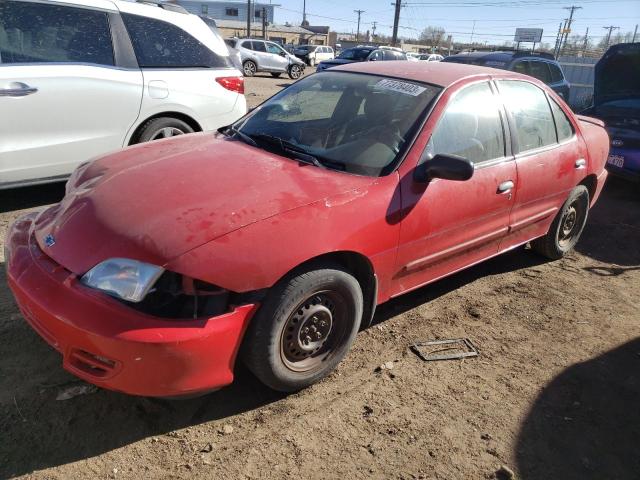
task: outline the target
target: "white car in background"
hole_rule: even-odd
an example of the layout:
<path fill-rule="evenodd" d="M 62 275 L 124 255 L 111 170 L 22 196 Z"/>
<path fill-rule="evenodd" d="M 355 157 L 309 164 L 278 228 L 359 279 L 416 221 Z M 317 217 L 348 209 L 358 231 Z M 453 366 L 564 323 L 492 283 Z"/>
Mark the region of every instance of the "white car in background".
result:
<path fill-rule="evenodd" d="M 437 54 L 421 54 L 418 59 L 422 61 L 426 61 L 430 62 L 439 61 L 443 60 L 445 58 L 441 55 Z"/>
<path fill-rule="evenodd" d="M 196 131 L 210 131 L 233 122 L 246 113 L 243 77 L 233 66 L 223 39 L 197 16 L 176 5 L 151 1 L 135 2 L 116 0 L 58 0 L 54 3 L 28 0 L 1 0 L 0 6 L 0 188 L 56 181 L 66 178 L 81 163 L 95 156 L 133 144 Z"/>
<path fill-rule="evenodd" d="M 419 61 L 421 55 L 420 53 L 412 52 L 406 52 L 407 60 L 412 61 Z"/>
<path fill-rule="evenodd" d="M 301 45 L 293 49 L 294 55 L 304 61 L 308 66 L 314 66 L 322 61 L 335 59 L 335 52 L 331 46 L 307 45 Z"/>

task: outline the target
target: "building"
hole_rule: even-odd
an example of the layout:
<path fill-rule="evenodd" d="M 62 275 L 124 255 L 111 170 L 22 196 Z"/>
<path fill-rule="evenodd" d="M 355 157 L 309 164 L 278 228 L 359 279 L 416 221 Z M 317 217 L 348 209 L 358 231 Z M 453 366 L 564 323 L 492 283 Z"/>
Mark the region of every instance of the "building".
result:
<path fill-rule="evenodd" d="M 217 20 L 226 20 L 231 21 L 244 22 L 246 29 L 247 13 L 247 2 L 235 1 L 203 0 L 176 0 L 175 2 L 183 7 L 190 12 L 199 15 L 206 15 Z M 264 11 L 268 23 L 273 23 L 274 19 L 274 9 L 276 5 L 267 3 L 251 2 L 251 21 L 262 23 L 262 16 Z"/>
<path fill-rule="evenodd" d="M 303 44 L 328 45 L 328 35 L 325 33 L 317 33 L 302 27 L 289 24 L 281 25 L 271 23 L 266 25 L 266 39 L 285 45 L 298 45 Z M 247 36 L 246 22 L 234 20 L 221 20 L 215 19 L 218 29 L 224 38 L 238 37 L 242 38 Z M 251 37 L 258 38 L 263 38 L 263 27 L 262 22 L 253 22 L 251 25 Z"/>

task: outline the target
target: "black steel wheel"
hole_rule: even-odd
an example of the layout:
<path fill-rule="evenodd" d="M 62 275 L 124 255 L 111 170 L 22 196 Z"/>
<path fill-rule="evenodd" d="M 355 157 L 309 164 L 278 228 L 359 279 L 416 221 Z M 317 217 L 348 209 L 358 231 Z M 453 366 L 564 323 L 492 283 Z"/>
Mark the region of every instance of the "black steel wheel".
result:
<path fill-rule="evenodd" d="M 331 264 L 309 271 L 287 277 L 276 285 L 269 293 L 264 303 L 252 321 L 244 339 L 241 354 L 246 365 L 261 381 L 275 390 L 286 391 L 296 391 L 311 385 L 330 373 L 346 355 L 359 329 L 363 310 L 363 297 L 358 281 L 340 266 Z"/>
<path fill-rule="evenodd" d="M 547 234 L 531 242 L 532 249 L 544 256 L 553 259 L 560 259 L 576 245 L 580 237 L 586 223 L 588 215 L 590 201 L 589 192 L 585 186 L 580 185 L 573 189 L 565 203 L 556 216 Z"/>

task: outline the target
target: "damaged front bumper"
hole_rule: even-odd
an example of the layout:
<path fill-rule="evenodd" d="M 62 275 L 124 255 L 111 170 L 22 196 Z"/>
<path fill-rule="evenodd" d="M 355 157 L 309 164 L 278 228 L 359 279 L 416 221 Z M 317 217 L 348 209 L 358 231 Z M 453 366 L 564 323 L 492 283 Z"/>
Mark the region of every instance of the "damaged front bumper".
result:
<path fill-rule="evenodd" d="M 245 330 L 259 305 L 255 303 L 231 308 L 229 312 L 210 318 L 184 319 L 178 320 L 159 318 L 139 312 L 106 295 L 83 286 L 77 276 L 52 260 L 38 247 L 33 234 L 33 224 L 37 214 L 30 214 L 17 220 L 10 229 L 5 244 L 5 261 L 9 285 L 24 317 L 39 335 L 63 355 L 63 368 L 82 379 L 101 387 L 135 395 L 160 397 L 189 395 L 216 389 L 232 382 L 235 359 Z"/>

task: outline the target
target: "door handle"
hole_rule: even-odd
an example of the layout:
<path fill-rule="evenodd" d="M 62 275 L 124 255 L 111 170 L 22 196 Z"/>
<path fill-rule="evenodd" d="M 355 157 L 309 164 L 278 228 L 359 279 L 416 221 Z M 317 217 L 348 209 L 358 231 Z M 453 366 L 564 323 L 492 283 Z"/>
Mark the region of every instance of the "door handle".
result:
<path fill-rule="evenodd" d="M 575 163 L 575 168 L 577 169 L 581 169 L 585 168 L 586 164 L 586 160 L 584 159 L 577 159 Z"/>
<path fill-rule="evenodd" d="M 38 89 L 30 86 L 21 82 L 12 82 L 9 87 L 0 89 L 0 96 L 17 97 L 21 97 L 36 93 Z"/>
<path fill-rule="evenodd" d="M 501 183 L 498 187 L 498 193 L 507 193 L 511 191 L 514 187 L 514 182 L 510 180 Z"/>

